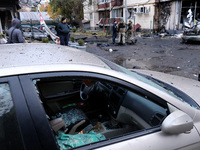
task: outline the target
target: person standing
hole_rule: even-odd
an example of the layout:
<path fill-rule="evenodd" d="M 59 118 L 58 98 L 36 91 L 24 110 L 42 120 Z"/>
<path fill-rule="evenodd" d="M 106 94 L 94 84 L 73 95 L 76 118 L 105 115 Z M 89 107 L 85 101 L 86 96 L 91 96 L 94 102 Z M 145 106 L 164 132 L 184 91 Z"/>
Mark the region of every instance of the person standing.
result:
<path fill-rule="evenodd" d="M 129 22 L 127 26 L 128 26 L 127 29 L 127 41 L 131 40 L 132 34 L 133 30 L 132 32 L 133 25 L 131 20 L 129 20 Z"/>
<path fill-rule="evenodd" d="M 113 44 L 115 44 L 115 40 L 117 36 L 117 21 L 114 21 L 113 26 L 113 31 L 112 40 Z"/>
<path fill-rule="evenodd" d="M 23 34 L 21 30 L 21 21 L 19 19 L 15 18 L 12 20 L 11 27 L 8 31 L 9 38 L 8 43 L 24 43 L 25 41 L 23 37 Z"/>
<path fill-rule="evenodd" d="M 121 44 L 125 45 L 125 24 L 123 20 L 122 19 L 118 25 L 118 29 L 119 33 L 118 43 Z"/>
<path fill-rule="evenodd" d="M 57 33 L 60 39 L 60 45 L 63 45 L 68 46 L 69 37 L 69 33 L 70 31 L 69 27 L 67 23 L 67 19 L 63 17 L 61 20 L 62 21 L 58 24 L 57 29 L 58 32 Z"/>

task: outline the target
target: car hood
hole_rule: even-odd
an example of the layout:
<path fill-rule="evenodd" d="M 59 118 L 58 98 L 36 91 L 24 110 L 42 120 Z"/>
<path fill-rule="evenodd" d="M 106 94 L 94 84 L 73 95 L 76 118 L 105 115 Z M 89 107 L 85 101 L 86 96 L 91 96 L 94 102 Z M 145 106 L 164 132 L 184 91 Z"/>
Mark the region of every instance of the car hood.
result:
<path fill-rule="evenodd" d="M 197 102 L 200 107 L 200 82 L 195 80 L 179 76 L 173 75 L 168 74 L 154 71 L 147 70 L 143 70 L 137 69 L 133 71 L 151 76 L 152 77 L 162 81 L 173 86 L 174 87 L 184 92 L 185 93 Z"/>

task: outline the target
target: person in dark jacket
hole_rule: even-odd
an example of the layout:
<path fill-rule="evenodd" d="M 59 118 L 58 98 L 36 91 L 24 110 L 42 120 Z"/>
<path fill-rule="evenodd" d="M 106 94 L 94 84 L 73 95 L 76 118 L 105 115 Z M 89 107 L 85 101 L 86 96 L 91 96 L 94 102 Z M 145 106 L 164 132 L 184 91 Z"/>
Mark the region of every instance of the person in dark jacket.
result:
<path fill-rule="evenodd" d="M 9 38 L 8 43 L 24 43 L 25 41 L 24 42 L 23 34 L 21 30 L 21 21 L 19 19 L 15 18 L 12 20 L 12 22 L 11 27 L 8 31 Z"/>
<path fill-rule="evenodd" d="M 117 36 L 117 21 L 114 21 L 113 27 L 113 31 L 112 40 L 113 44 L 115 44 L 115 40 Z"/>
<path fill-rule="evenodd" d="M 57 33 L 60 39 L 60 45 L 63 45 L 68 46 L 69 36 L 69 34 L 70 30 L 68 25 L 67 22 L 66 18 L 63 17 L 61 20 L 62 21 L 58 24 L 57 29 Z"/>

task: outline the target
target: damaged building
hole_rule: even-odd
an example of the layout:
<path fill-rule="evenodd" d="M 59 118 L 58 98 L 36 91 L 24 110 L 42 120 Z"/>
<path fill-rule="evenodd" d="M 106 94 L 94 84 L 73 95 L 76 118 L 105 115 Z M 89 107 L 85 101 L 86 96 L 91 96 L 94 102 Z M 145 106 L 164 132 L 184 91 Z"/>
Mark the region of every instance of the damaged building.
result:
<path fill-rule="evenodd" d="M 164 28 L 167 30 L 182 30 L 184 26 L 184 23 L 188 21 L 187 14 L 188 16 L 188 10 L 191 9 L 193 17 L 193 22 L 200 19 L 199 15 L 200 11 L 200 2 L 196 0 L 133 0 L 87 0 L 84 6 L 84 22 L 87 22 L 90 29 L 98 28 L 102 24 L 106 26 L 112 25 L 113 19 L 118 20 L 116 19 L 131 20 L 136 24 L 140 25 L 142 29 L 147 30 L 151 29 L 157 32 Z"/>
<path fill-rule="evenodd" d="M 6 31 L 10 28 L 11 24 L 12 18 L 17 17 L 19 17 L 17 11 L 19 8 L 20 10 L 19 1 L 20 0 L 1 0 L 0 3 L 0 33 L 5 33 L 5 31 Z"/>
<path fill-rule="evenodd" d="M 158 11 L 159 20 L 157 22 L 158 26 L 160 27 L 164 26 L 166 30 L 182 30 L 185 24 L 185 23 L 189 21 L 189 18 L 187 18 L 188 12 L 189 14 L 188 10 L 191 9 L 192 13 L 192 22 L 195 22 L 200 19 L 200 15 L 199 17 L 200 11 L 200 2 L 196 0 L 173 0 L 175 1 L 169 0 L 160 0 L 159 4 L 157 5 L 159 13 Z"/>

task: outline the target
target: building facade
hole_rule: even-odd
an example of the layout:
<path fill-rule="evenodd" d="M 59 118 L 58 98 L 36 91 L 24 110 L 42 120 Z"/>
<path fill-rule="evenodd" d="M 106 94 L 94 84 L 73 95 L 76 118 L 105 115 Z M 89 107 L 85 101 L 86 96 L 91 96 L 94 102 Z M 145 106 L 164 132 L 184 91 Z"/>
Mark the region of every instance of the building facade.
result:
<path fill-rule="evenodd" d="M 160 29 L 164 27 L 167 30 L 182 30 L 184 23 L 188 20 L 187 18 L 188 10 L 191 9 L 193 14 L 194 21 L 199 19 L 200 7 L 200 2 L 196 0 L 86 0 L 84 7 L 84 20 L 89 23 L 89 28 L 93 29 L 102 26 L 108 26 L 112 25 L 114 19 L 123 19 L 124 21 L 128 20 L 132 20 L 133 23 L 140 25 L 142 29 L 153 30 L 158 33 Z"/>
<path fill-rule="evenodd" d="M 19 0 L 1 0 L 0 3 L 0 33 L 5 33 L 5 31 L 6 31 L 10 28 L 11 24 L 12 18 L 16 17 L 20 17 L 19 16 L 17 12 L 17 11 L 20 7 L 19 4 Z"/>
<path fill-rule="evenodd" d="M 146 29 L 153 28 L 153 24 L 154 12 L 155 12 L 154 8 L 155 0 L 134 0 L 136 1 L 130 0 L 88 0 L 85 2 L 84 9 L 84 20 L 90 22 L 89 24 L 91 29 L 97 28 L 100 26 L 108 26 L 112 25 L 114 20 L 120 21 L 122 18 L 124 21 L 129 20 L 133 20 L 131 21 L 136 23 L 134 24 L 140 24 L 142 28 Z M 124 8 L 126 8 L 125 5 L 127 5 L 127 9 Z M 126 9 L 127 10 L 127 14 L 126 11 Z M 91 5 L 86 5 L 89 4 Z"/>
<path fill-rule="evenodd" d="M 188 22 L 189 19 L 187 17 L 189 8 L 190 9 L 191 9 L 193 18 L 192 16 L 193 23 L 200 19 L 200 1 L 194 0 L 176 0 L 172 1 L 168 0 L 160 0 L 159 7 L 159 16 L 160 16 L 159 20 L 160 26 L 163 25 L 164 25 L 167 30 L 182 30 L 183 28 L 185 23 Z"/>

